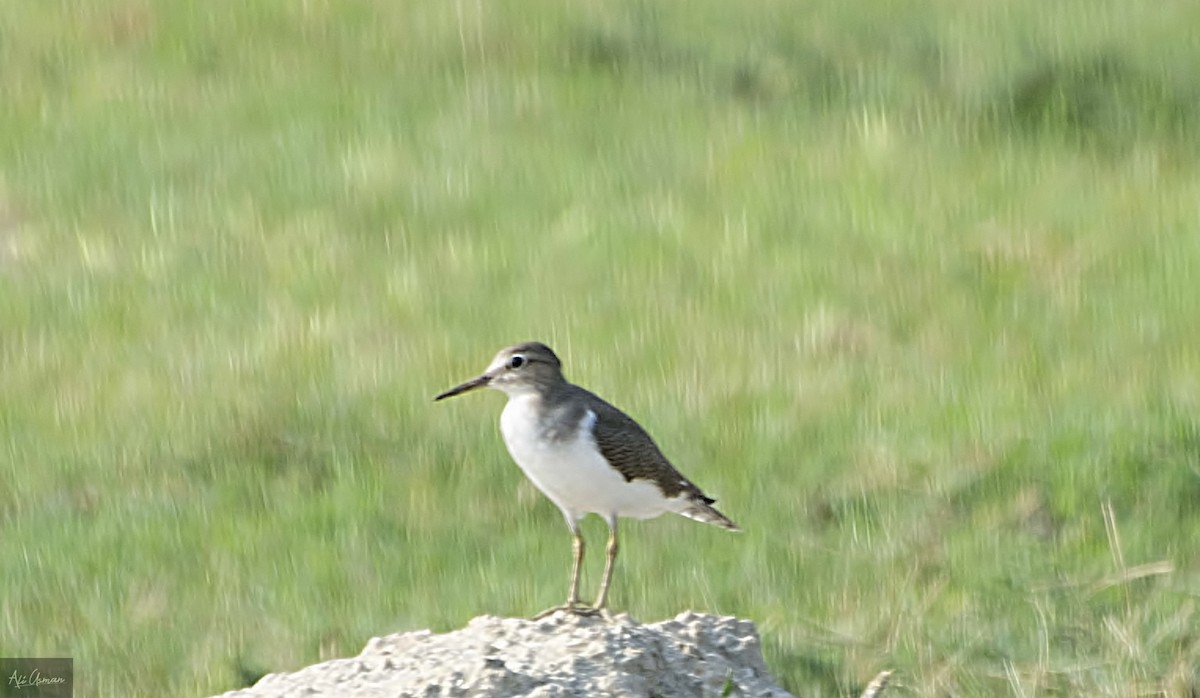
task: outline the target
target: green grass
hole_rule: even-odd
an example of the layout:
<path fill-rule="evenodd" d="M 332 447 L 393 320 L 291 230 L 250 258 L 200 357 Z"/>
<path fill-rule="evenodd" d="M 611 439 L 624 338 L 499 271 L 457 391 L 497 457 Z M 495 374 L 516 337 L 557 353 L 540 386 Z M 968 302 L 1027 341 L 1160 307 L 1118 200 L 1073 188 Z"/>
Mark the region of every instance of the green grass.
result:
<path fill-rule="evenodd" d="M 1200 688 L 1200 292 L 1197 6 L 1129 0 L 811 3 L 470 1 L 362 2 L 76 0 L 7 3 L 0 15 L 0 656 L 75 656 L 78 695 L 201 695 L 242 686 L 260 673 L 356 653 L 371 635 L 422 628 L 452 629 L 481 613 L 527 615 L 562 600 L 570 543 L 558 512 L 523 480 L 497 436 L 498 394 L 433 405 L 433 394 L 477 373 L 499 346 L 536 337 L 557 348 L 572 378 L 630 411 L 747 532 L 737 537 L 678 518 L 627 524 L 611 603 L 649 621 L 692 608 L 755 619 L 772 669 L 792 691 L 808 696 L 852 695 L 882 669 L 896 670 L 888 695 L 1194 695 Z M 603 524 L 589 520 L 588 592 L 599 574 Z"/>

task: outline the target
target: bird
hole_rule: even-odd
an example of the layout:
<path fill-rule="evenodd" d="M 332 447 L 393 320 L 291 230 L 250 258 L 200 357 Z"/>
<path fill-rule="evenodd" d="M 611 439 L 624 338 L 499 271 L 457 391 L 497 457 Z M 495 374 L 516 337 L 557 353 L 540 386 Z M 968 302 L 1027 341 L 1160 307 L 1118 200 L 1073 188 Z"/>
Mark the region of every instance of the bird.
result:
<path fill-rule="evenodd" d="M 512 458 L 534 485 L 562 511 L 572 539 L 573 560 L 567 602 L 534 616 L 539 619 L 560 611 L 583 616 L 605 613 L 618 547 L 618 517 L 649 519 L 670 512 L 736 532 L 742 529 L 713 506 L 716 500 L 705 494 L 673 466 L 650 436 L 634 419 L 590 391 L 569 382 L 564 376 L 560 359 L 548 345 L 534 340 L 500 349 L 482 374 L 435 396 L 435 402 L 484 387 L 502 391 L 509 397 L 499 419 L 501 435 Z M 580 572 L 585 548 L 579 522 L 588 514 L 597 514 L 606 522 L 609 532 L 603 576 L 595 602 L 589 607 L 579 601 Z"/>

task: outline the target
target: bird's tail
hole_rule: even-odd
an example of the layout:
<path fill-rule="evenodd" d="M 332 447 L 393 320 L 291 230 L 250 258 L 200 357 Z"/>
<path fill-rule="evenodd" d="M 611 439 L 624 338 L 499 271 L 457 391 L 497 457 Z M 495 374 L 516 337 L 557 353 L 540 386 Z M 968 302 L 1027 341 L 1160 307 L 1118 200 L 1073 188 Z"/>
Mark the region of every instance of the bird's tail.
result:
<path fill-rule="evenodd" d="M 737 532 L 742 530 L 735 523 L 711 505 L 717 501 L 704 495 L 687 497 L 678 513 L 691 519 L 719 526 L 728 530 Z"/>

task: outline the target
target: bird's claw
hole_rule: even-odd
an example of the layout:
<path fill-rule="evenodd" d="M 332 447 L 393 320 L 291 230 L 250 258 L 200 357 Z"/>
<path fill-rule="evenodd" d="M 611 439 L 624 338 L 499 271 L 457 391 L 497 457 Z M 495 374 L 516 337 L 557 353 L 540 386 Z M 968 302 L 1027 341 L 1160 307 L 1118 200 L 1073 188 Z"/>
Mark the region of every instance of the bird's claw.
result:
<path fill-rule="evenodd" d="M 607 617 L 608 613 L 606 609 L 600 608 L 596 608 L 576 602 L 550 608 L 543 611 L 534 616 L 532 620 L 540 620 L 560 612 L 581 617 Z"/>

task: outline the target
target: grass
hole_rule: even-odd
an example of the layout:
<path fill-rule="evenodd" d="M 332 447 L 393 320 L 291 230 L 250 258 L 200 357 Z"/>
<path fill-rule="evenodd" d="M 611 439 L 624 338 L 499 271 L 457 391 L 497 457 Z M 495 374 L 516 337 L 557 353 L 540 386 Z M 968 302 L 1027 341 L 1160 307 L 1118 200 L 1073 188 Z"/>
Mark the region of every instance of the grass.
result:
<path fill-rule="evenodd" d="M 612 2 L 213 3 L 79 0 L 71 3 L 17 2 L 0 11 L 0 410 L 0 655 L 75 657 L 79 695 L 200 695 L 241 687 L 262 673 L 356 653 L 371 635 L 422 628 L 454 629 L 480 613 L 527 615 L 562 600 L 570 545 L 559 515 L 510 463 L 496 432 L 499 395 L 432 405 L 434 393 L 476 373 L 501 345 L 537 337 L 558 349 L 572 378 L 630 411 L 747 532 L 736 537 L 680 519 L 628 524 L 611 603 L 647 621 L 693 608 L 755 619 L 772 669 L 794 693 L 853 695 L 886 668 L 896 695 L 1194 695 L 1200 688 L 1200 521 L 1200 333 L 1196 59 L 1194 4 L 1164 1 L 1152 13 L 1133 0 L 956 3 Z M 597 582 L 603 524 L 589 520 L 586 589 Z"/>

